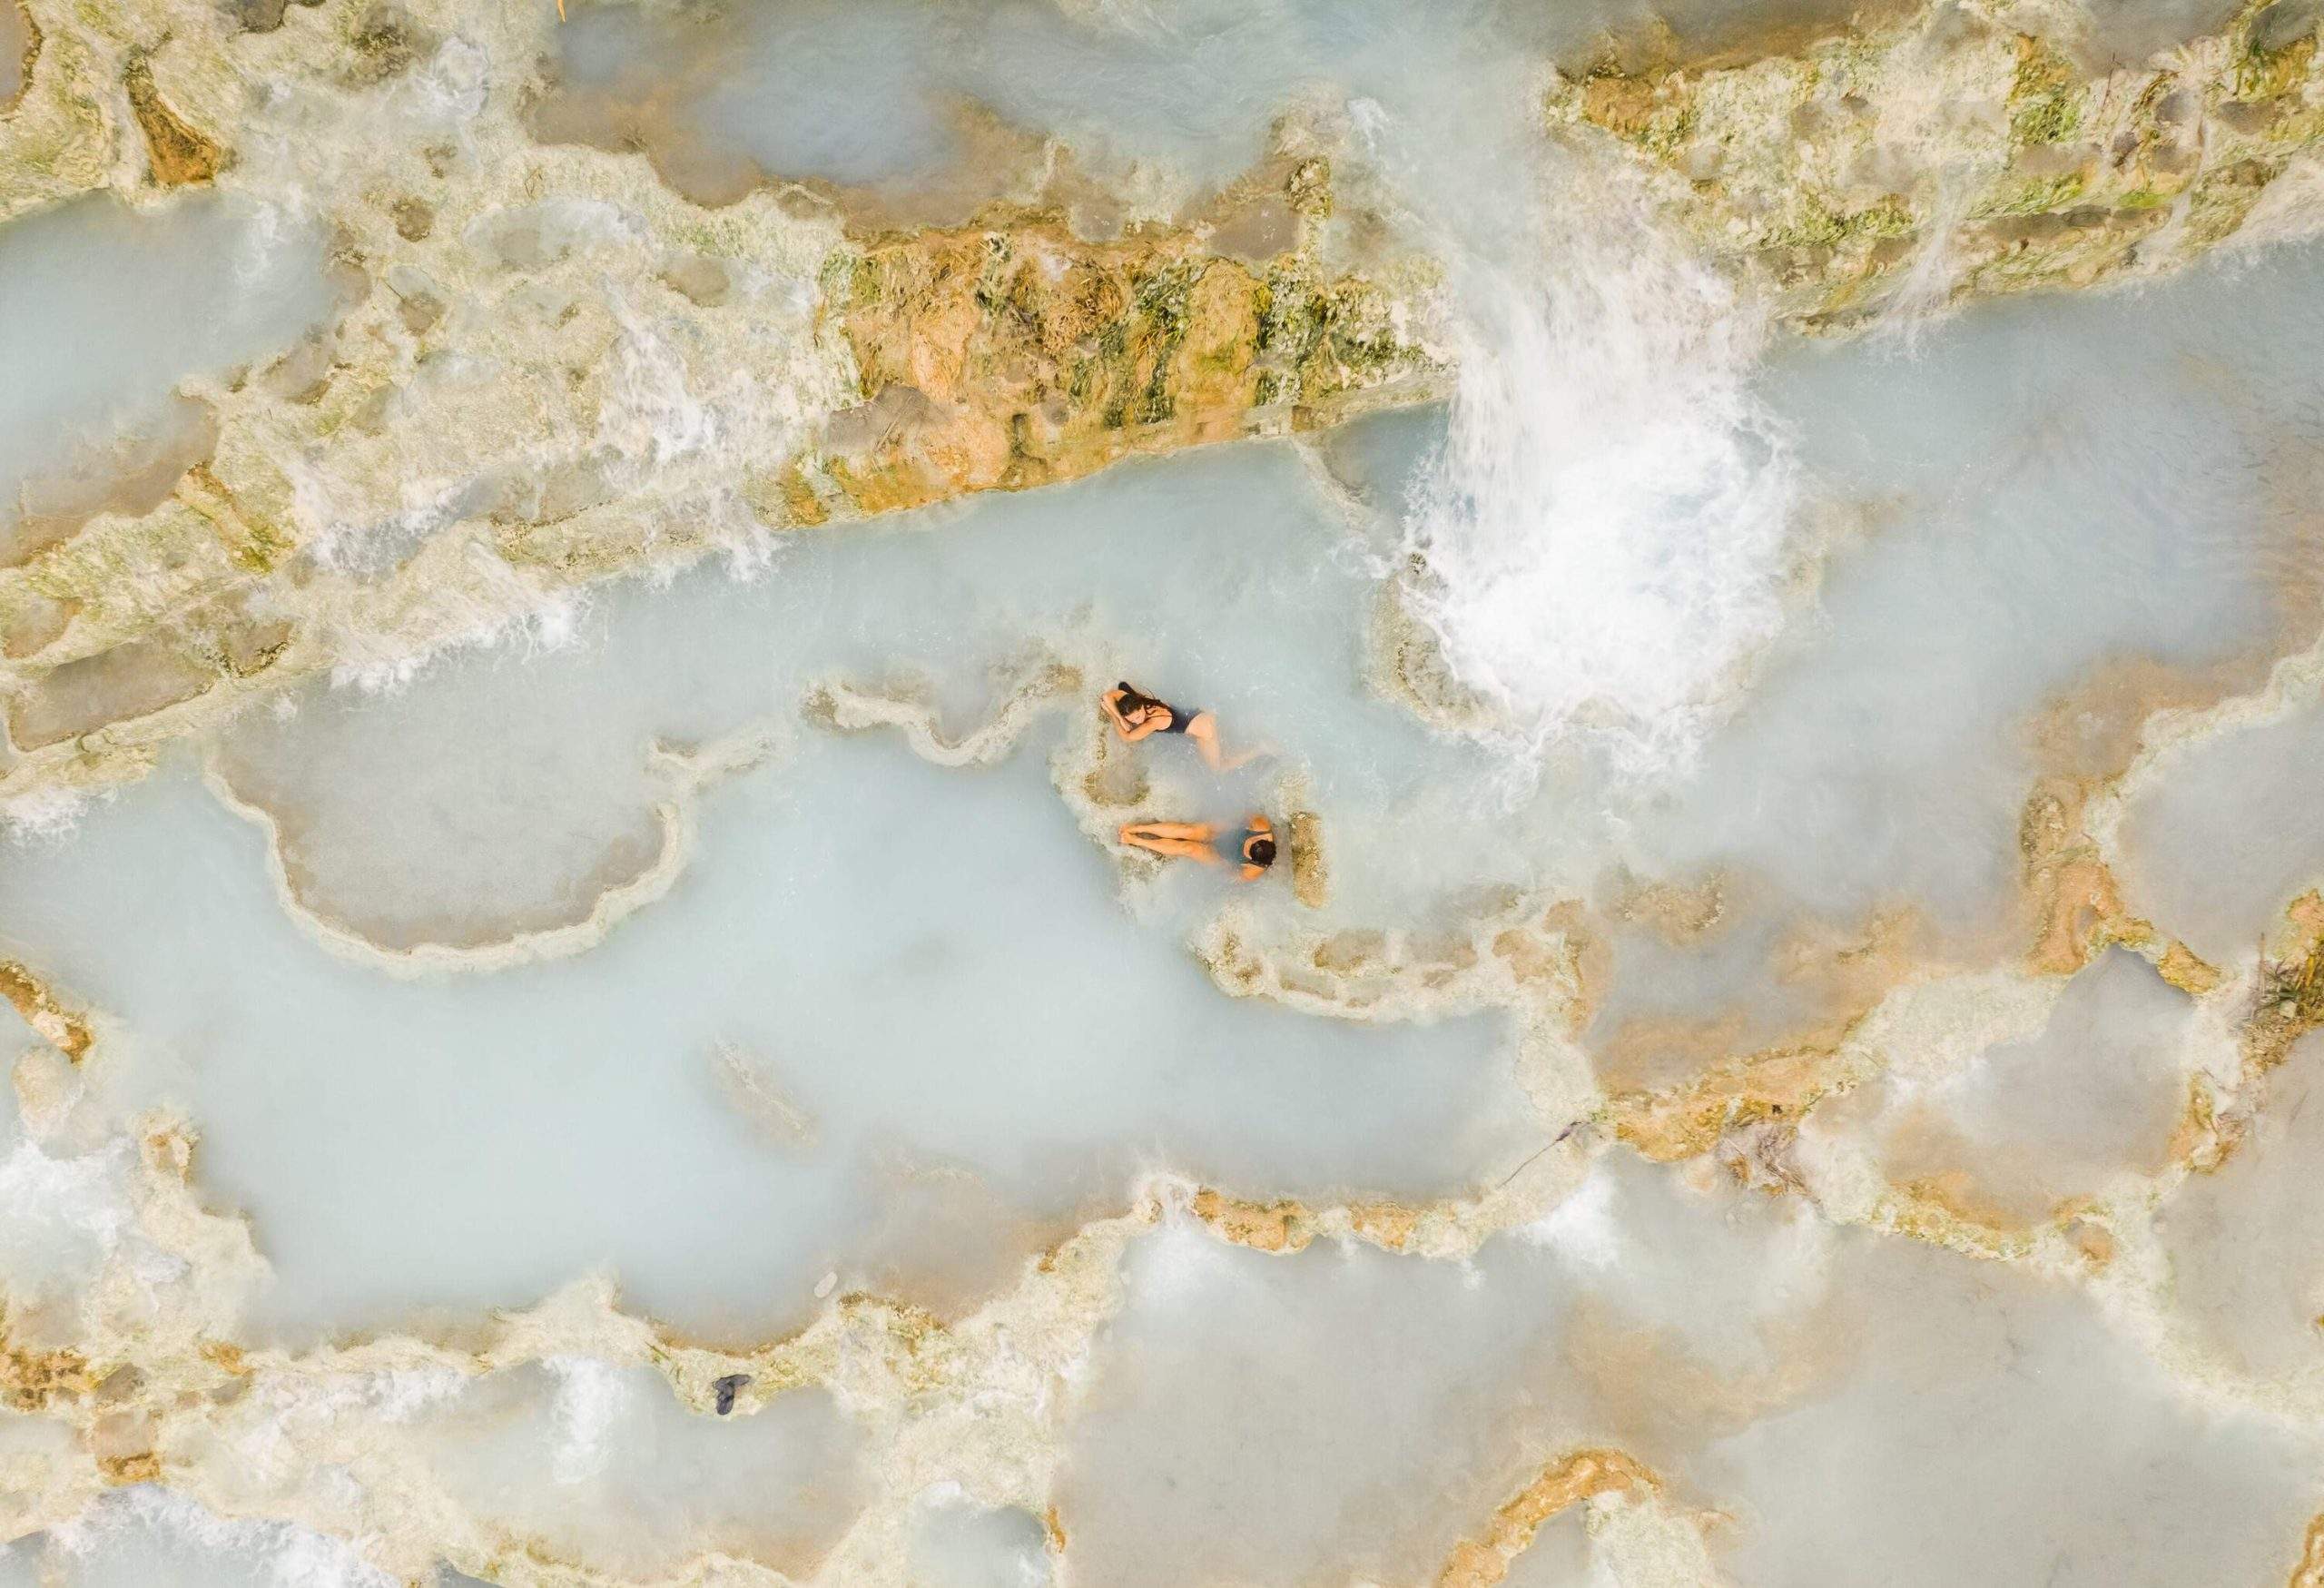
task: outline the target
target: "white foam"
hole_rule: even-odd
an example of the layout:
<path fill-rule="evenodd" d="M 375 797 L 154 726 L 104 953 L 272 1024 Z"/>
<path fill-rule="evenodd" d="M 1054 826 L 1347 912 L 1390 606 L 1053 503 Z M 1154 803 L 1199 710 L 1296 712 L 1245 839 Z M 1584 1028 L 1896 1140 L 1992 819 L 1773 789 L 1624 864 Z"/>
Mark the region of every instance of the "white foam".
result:
<path fill-rule="evenodd" d="M 390 648 L 387 655 L 350 659 L 334 666 L 329 677 L 332 687 L 372 694 L 393 694 L 412 686 L 438 658 L 466 651 L 507 649 L 523 661 L 568 649 L 576 642 L 591 601 L 585 591 L 539 591 L 523 584 L 512 572 L 495 593 L 505 606 L 483 605 L 475 623 L 419 647 Z"/>
<path fill-rule="evenodd" d="M 1649 222 L 1643 197 L 1583 152 L 1550 149 L 1511 200 L 1526 210 L 1520 225 L 1455 257 L 1454 390 L 1448 439 L 1428 470 L 1406 526 L 1407 547 L 1427 564 L 1413 601 L 1456 680 L 1499 709 L 1499 735 L 1534 754 L 1579 735 L 1603 741 L 1626 770 L 1652 773 L 1691 762 L 1738 666 L 1781 627 L 1787 526 L 1799 477 L 1781 432 L 1751 388 L 1766 323 L 1716 271 Z"/>
<path fill-rule="evenodd" d="M 82 1276 L 117 1248 L 131 1220 L 126 1188 L 127 1143 L 118 1139 L 100 1151 L 79 1156 L 53 1157 L 32 1140 L 21 1140 L 0 1161 L 0 1267 L 5 1289 L 19 1294 Z"/>
<path fill-rule="evenodd" d="M 15 840 L 63 837 L 77 827 L 81 815 L 93 796 L 84 791 L 54 784 L 41 785 L 0 803 L 0 823 Z"/>
<path fill-rule="evenodd" d="M 392 1588 L 397 1580 L 372 1565 L 345 1542 L 287 1523 L 249 1521 L 220 1516 L 190 1499 L 161 1488 L 137 1486 L 115 1492 L 50 1534 L 50 1549 L 80 1566 L 74 1580 L 95 1585 L 212 1581 L 264 1588 Z"/>
<path fill-rule="evenodd" d="M 1596 1269 L 1612 1268 L 1620 1258 L 1621 1237 L 1615 1208 L 1617 1186 L 1611 1174 L 1597 1170 L 1547 1216 L 1521 1228 L 1516 1234 L 1530 1244 L 1550 1248 L 1581 1267 Z"/>
<path fill-rule="evenodd" d="M 555 1378 L 557 1442 L 551 1455 L 551 1474 L 559 1484 L 579 1484 L 606 1472 L 615 1455 L 610 1436 L 629 1409 L 635 1396 L 627 1375 L 620 1366 L 589 1357 L 562 1356 L 547 1358 L 543 1364 Z"/>

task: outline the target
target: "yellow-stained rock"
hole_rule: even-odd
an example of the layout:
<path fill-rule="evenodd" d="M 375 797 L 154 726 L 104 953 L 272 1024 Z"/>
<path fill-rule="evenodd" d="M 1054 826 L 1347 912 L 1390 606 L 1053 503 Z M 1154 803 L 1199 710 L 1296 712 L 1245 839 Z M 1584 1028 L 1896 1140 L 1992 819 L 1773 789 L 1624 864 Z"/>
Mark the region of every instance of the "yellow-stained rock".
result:
<path fill-rule="evenodd" d="M 85 1019 L 59 1002 L 50 986 L 18 961 L 0 961 L 0 992 L 34 1031 L 76 1064 L 89 1052 L 94 1036 Z"/>
<path fill-rule="evenodd" d="M 1131 453 L 1166 451 L 1341 416 L 1434 373 L 1431 360 L 1393 330 L 1388 296 L 1361 277 L 1326 278 L 1295 255 L 1259 268 L 1205 252 L 1193 232 L 1139 234 L 1111 243 L 1080 240 L 1056 217 L 1038 214 L 989 226 L 888 234 L 825 271 L 832 311 L 860 369 L 863 404 L 836 417 L 827 430 L 819 469 L 859 513 L 897 510 L 976 490 L 1024 488 L 1084 475 Z"/>
<path fill-rule="evenodd" d="M 1609 1492 L 1641 1495 L 1659 1491 L 1660 1476 L 1622 1451 L 1609 1449 L 1584 1449 L 1561 1456 L 1544 1465 L 1537 1476 L 1497 1510 L 1482 1537 L 1457 1544 L 1436 1577 L 1436 1588 L 1490 1588 L 1505 1578 L 1511 1561 L 1530 1545 L 1541 1525 L 1571 1506 Z"/>
<path fill-rule="evenodd" d="M 142 56 L 132 58 L 123 75 L 123 87 L 147 148 L 149 163 L 155 183 L 167 187 L 209 182 L 215 178 L 230 158 L 224 147 L 183 120 L 159 93 L 148 61 Z"/>
<path fill-rule="evenodd" d="M 1722 1064 L 1687 1082 L 1658 1092 L 1625 1091 L 1609 1099 L 1609 1118 L 1615 1133 L 1649 1159 L 1668 1163 L 1711 1151 L 1728 1132 L 1765 1120 L 1795 1121 L 1830 1091 L 1852 1080 L 1843 1056 L 1831 1048 L 1777 1049 Z"/>
<path fill-rule="evenodd" d="M 1254 1249 L 1275 1254 L 1303 1250 L 1313 1238 L 1313 1221 L 1305 1208 L 1295 1201 L 1260 1203 L 1231 1198 L 1206 1187 L 1196 1193 L 1190 1205 L 1194 1215 L 1225 1240 Z"/>

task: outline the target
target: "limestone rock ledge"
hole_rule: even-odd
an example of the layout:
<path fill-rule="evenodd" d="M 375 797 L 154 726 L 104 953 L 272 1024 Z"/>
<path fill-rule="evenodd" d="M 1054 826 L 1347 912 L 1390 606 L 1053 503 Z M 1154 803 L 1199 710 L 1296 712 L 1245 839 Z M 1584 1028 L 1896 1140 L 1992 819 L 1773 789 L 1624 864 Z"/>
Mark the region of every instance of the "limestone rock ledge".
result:
<path fill-rule="evenodd" d="M 1668 209 L 1705 248 L 1768 291 L 1783 320 L 1811 332 L 1855 329 L 1886 310 L 1930 311 L 1966 296 L 2091 282 L 2173 269 L 2238 232 L 2255 237 L 2315 222 L 2289 201 L 2323 174 L 2324 76 L 2314 10 L 2254 1 L 2228 27 L 2132 66 L 2085 73 L 2057 42 L 2059 18 L 2005 5 L 1932 5 L 1898 23 L 1844 33 L 1794 54 L 1718 68 L 1626 70 L 1610 65 L 1561 82 L 1547 101 L 1552 121 L 1604 133 L 1657 173 Z"/>
<path fill-rule="evenodd" d="M 281 356 L 188 380 L 181 390 L 209 409 L 216 441 L 158 506 L 96 512 L 69 533 L 0 555 L 0 686 L 10 737 L 0 755 L 0 800 L 35 813 L 53 794 L 137 775 L 158 746 L 316 670 L 391 676 L 435 649 L 533 621 L 588 580 L 719 550 L 763 557 L 769 534 L 991 489 L 1061 481 L 1130 455 L 1332 422 L 1370 405 L 1428 397 L 1438 367 L 1409 324 L 1434 279 L 1424 262 L 1354 271 L 1324 259 L 1319 229 L 1332 204 L 1328 161 L 1282 150 L 1251 176 L 1290 218 L 1280 251 L 1258 263 L 1218 249 L 1206 224 L 1151 217 L 1107 242 L 1080 239 L 1049 210 L 997 207 L 965 227 L 855 235 L 812 194 L 762 188 L 713 209 L 674 192 L 640 155 L 538 142 L 527 109 L 545 90 L 556 14 L 547 7 L 295 5 L 258 30 L 202 0 L 169 0 L 100 14 L 31 0 L 36 45 L 22 98 L 0 116 L 0 219 L 105 193 L 143 207 L 186 185 L 212 191 L 289 246 L 302 235 L 320 246 L 336 300 L 324 322 Z"/>
<path fill-rule="evenodd" d="M 769 532 L 1073 478 L 1131 455 L 1321 425 L 1439 392 L 1437 268 L 1370 248 L 1360 269 L 1333 235 L 1334 145 L 1291 123 L 1236 192 L 1287 219 L 1273 255 L 1253 260 L 1197 212 L 1132 217 L 1112 239 L 1080 237 L 1054 209 L 994 207 L 963 226 L 860 234 L 822 195 L 764 184 L 718 208 L 674 192 L 643 155 L 542 142 L 529 112 L 550 89 L 552 10 L 335 3 L 238 11 L 194 0 L 95 10 L 28 0 L 25 84 L 0 116 L 0 219 L 105 192 L 142 207 L 207 192 L 320 247 L 338 298 L 324 324 L 279 358 L 184 382 L 217 439 L 157 507 L 119 505 L 0 567 L 0 686 L 10 738 L 0 753 L 0 803 L 37 815 L 61 793 L 139 774 L 160 745 L 316 670 L 391 676 L 435 649 L 534 620 L 591 579 L 720 550 L 758 556 Z M 2059 16 L 1950 5 L 1733 68 L 1585 73 L 1550 95 L 1548 124 L 1649 166 L 1679 222 L 1803 328 L 1831 330 L 1974 294 L 2163 270 L 2222 241 L 2304 223 L 2324 112 L 2314 17 L 2284 1 L 2133 68 L 2085 74 L 2054 43 Z"/>

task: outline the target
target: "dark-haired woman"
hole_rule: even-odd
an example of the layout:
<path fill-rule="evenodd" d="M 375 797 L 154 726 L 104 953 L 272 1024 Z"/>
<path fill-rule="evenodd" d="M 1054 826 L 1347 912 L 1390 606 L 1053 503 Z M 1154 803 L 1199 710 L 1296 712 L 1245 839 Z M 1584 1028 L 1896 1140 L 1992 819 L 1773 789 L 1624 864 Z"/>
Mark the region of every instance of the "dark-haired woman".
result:
<path fill-rule="evenodd" d="M 1267 751 L 1256 749 L 1228 759 L 1218 744 L 1216 722 L 1212 712 L 1177 707 L 1138 690 L 1127 682 L 1120 682 L 1102 696 L 1103 708 L 1120 735 L 1132 744 L 1158 733 L 1182 735 L 1194 743 L 1208 765 L 1215 771 L 1232 771 Z"/>
<path fill-rule="evenodd" d="M 1206 865 L 1225 864 L 1229 857 L 1221 853 L 1217 843 L 1221 831 L 1216 824 L 1165 822 L 1125 824 L 1118 833 L 1120 843 L 1169 857 L 1191 859 Z M 1264 874 L 1275 861 L 1279 850 L 1272 824 L 1265 815 L 1255 813 L 1247 818 L 1232 853 L 1239 881 L 1251 882 Z"/>

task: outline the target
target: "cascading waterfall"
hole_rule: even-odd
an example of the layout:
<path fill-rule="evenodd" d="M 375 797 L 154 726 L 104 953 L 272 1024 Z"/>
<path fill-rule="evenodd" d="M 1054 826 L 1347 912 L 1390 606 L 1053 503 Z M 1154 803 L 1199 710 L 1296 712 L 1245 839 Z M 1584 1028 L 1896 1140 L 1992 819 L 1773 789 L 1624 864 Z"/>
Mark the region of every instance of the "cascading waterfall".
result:
<path fill-rule="evenodd" d="M 1642 773 L 1685 764 L 1716 718 L 1724 682 L 1780 627 L 1787 526 L 1800 482 L 1783 434 L 1751 390 L 1764 327 L 1714 270 L 1657 236 L 1640 196 L 1572 150 L 1552 150 L 1532 175 L 1524 220 L 1508 234 L 1452 256 L 1458 374 L 1445 443 L 1429 466 L 1406 525 L 1406 547 L 1427 568 L 1409 592 L 1409 607 L 1433 632 L 1453 678 L 1497 708 L 1512 743 L 1531 753 L 1579 733 L 1604 741 L 1623 768 Z"/>

